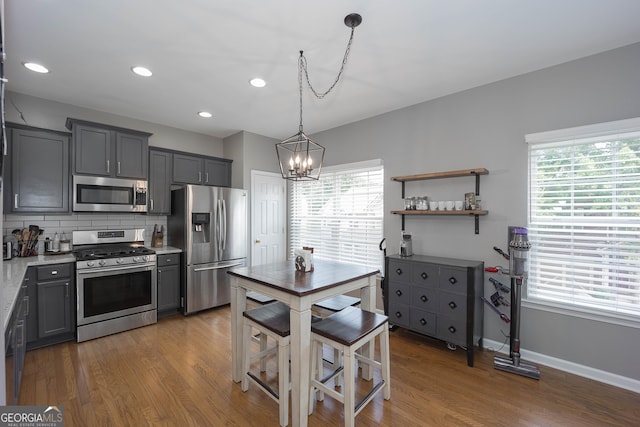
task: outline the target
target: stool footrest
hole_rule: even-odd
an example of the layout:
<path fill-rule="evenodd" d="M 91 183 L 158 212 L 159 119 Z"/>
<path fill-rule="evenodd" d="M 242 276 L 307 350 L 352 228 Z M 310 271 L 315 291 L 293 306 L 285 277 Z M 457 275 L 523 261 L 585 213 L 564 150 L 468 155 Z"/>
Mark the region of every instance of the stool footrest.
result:
<path fill-rule="evenodd" d="M 247 372 L 247 374 L 256 384 L 270 395 L 274 400 L 278 401 L 279 399 L 279 395 L 269 386 L 259 378 L 254 375 L 253 373 L 249 372 Z"/>
<path fill-rule="evenodd" d="M 357 415 L 364 406 L 378 393 L 385 384 L 385 380 L 381 380 L 380 382 L 375 385 L 372 389 L 360 402 L 355 405 L 355 415 Z"/>

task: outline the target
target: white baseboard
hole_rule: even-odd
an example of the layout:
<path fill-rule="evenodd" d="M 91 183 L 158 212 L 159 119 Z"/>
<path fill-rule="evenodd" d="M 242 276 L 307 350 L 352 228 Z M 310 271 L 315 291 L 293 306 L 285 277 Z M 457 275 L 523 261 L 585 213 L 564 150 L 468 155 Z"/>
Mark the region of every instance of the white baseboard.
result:
<path fill-rule="evenodd" d="M 629 390 L 640 394 L 640 381 L 597 369 L 561 359 L 530 351 L 521 348 L 521 355 L 522 359 L 580 376 Z M 503 342 L 494 341 L 489 339 L 483 338 L 483 347 L 488 350 L 495 350 L 499 349 L 503 346 Z M 502 353 L 508 353 L 509 347 L 508 342 L 502 349 Z M 544 370 L 541 368 L 541 381 L 544 377 Z"/>

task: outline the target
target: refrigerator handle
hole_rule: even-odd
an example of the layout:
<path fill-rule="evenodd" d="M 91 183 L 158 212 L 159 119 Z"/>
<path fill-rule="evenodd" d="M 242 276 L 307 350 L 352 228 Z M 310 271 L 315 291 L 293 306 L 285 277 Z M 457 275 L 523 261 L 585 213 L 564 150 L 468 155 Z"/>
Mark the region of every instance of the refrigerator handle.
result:
<path fill-rule="evenodd" d="M 222 250 L 226 250 L 227 232 L 227 217 L 226 206 L 226 202 L 223 198 L 222 203 L 222 222 L 223 226 L 222 239 L 223 239 L 222 244 Z"/>
<path fill-rule="evenodd" d="M 222 250 L 222 229 L 221 206 L 221 201 L 217 199 L 217 203 L 216 210 L 217 208 L 216 217 L 216 236 L 217 242 L 216 240 L 217 247 L 219 254 Z"/>

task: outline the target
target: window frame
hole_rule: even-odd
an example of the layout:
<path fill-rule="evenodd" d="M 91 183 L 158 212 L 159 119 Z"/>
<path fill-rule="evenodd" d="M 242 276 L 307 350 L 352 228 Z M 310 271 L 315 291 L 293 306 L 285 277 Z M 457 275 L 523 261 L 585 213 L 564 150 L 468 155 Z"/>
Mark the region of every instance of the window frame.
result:
<path fill-rule="evenodd" d="M 543 144 L 550 145 L 564 143 L 568 145 L 570 140 L 585 143 L 606 139 L 610 140 L 623 139 L 624 136 L 636 138 L 640 131 L 640 117 L 622 120 L 531 134 L 525 135 L 525 142 L 529 145 L 528 149 L 527 222 L 530 229 L 534 221 L 533 214 L 533 195 L 535 180 L 531 157 L 536 145 Z M 556 302 L 530 295 L 530 290 L 535 284 L 527 280 L 522 297 L 523 306 L 561 314 L 627 326 L 640 329 L 640 310 L 635 314 L 624 313 L 567 302 Z M 530 234 L 530 238 L 536 238 Z"/>

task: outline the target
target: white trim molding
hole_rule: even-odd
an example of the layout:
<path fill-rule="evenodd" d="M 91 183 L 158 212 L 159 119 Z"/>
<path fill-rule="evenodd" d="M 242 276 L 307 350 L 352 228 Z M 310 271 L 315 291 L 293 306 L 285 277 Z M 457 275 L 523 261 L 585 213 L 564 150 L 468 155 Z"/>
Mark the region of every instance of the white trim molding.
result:
<path fill-rule="evenodd" d="M 550 356 L 526 350 L 521 348 L 521 355 L 524 360 L 556 369 L 583 377 L 625 389 L 638 393 L 640 393 L 640 381 L 609 372 L 604 371 Z M 494 351 L 501 348 L 508 351 L 508 344 L 503 347 L 503 343 L 489 339 L 483 338 L 483 348 L 489 350 Z M 541 380 L 544 380 L 544 366 L 541 369 Z"/>

